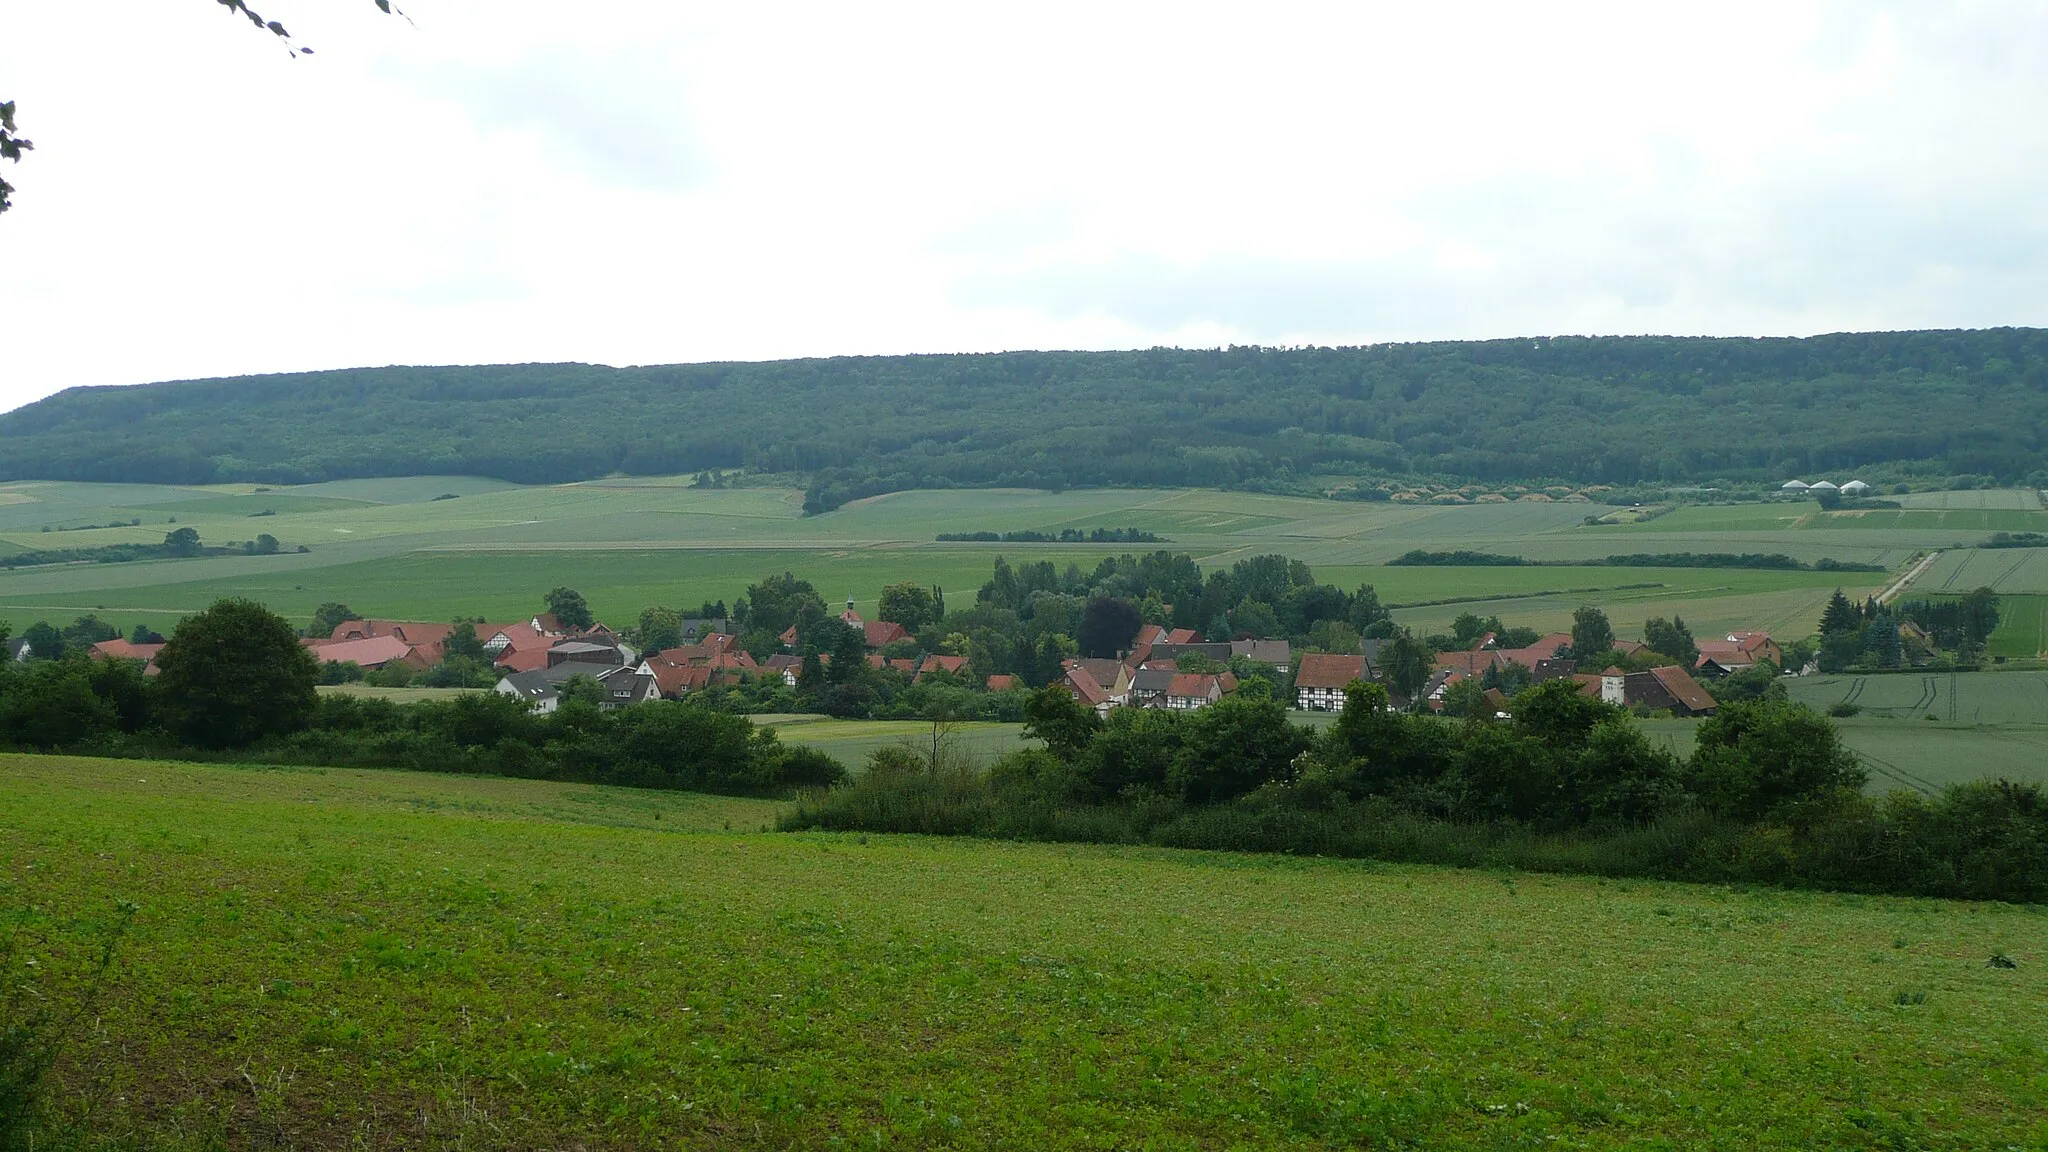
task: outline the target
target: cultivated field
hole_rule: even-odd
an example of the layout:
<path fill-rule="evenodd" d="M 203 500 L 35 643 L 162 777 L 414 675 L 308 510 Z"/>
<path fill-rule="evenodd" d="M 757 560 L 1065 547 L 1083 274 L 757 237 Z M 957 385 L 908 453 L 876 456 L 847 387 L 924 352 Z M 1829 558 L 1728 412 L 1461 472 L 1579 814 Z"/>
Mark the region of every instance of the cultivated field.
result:
<path fill-rule="evenodd" d="M 1965 593 L 1979 587 L 1989 587 L 2002 594 L 2048 594 L 2048 548 L 1970 549 L 1945 550 L 1915 586 L 1915 591 L 1923 593 Z"/>
<path fill-rule="evenodd" d="M 1580 603 L 1601 603 L 1624 629 L 1675 611 L 1702 628 L 1791 627 L 1813 619 L 1833 586 L 1864 594 L 1882 581 L 1873 575 L 1707 570 L 1578 568 L 1399 569 L 1379 566 L 1408 550 L 1463 548 L 1563 561 L 1639 551 L 1780 551 L 1799 557 L 1901 564 L 1918 550 L 1956 544 L 1956 530 L 1818 531 L 1796 526 L 1809 504 L 1687 509 L 1632 527 L 1586 527 L 1589 505 L 1525 503 L 1444 507 L 1357 503 L 1196 490 L 973 491 L 907 492 L 866 500 L 818 517 L 801 516 L 799 493 L 773 489 L 700 490 L 680 480 L 630 480 L 536 488 L 449 477 L 339 482 L 286 490 L 37 483 L 0 488 L 0 550 L 71 548 L 160 541 L 174 519 L 214 544 L 269 533 L 284 543 L 284 554 L 0 570 L 0 618 L 24 623 L 97 610 L 118 620 L 166 623 L 223 595 L 249 595 L 300 619 L 328 599 L 380 616 L 447 619 L 457 615 L 509 616 L 532 611 L 548 587 L 578 587 L 607 620 L 628 621 L 646 604 L 731 600 L 760 575 L 787 570 L 813 581 L 830 600 L 850 594 L 868 611 L 884 584 L 907 578 L 969 596 L 985 580 L 995 555 L 1087 565 L 1128 545 L 940 544 L 937 533 L 1130 526 L 1155 532 L 1208 566 L 1275 551 L 1310 562 L 1324 580 L 1375 584 L 1391 604 L 1454 599 L 1538 628 L 1558 627 Z M 1434 629 L 1468 604 L 1405 608 L 1403 622 Z"/>
<path fill-rule="evenodd" d="M 74 1103 L 90 1090 L 110 1135 L 136 1123 L 201 1147 L 211 1135 L 240 1147 L 1208 1147 L 1939 1148 L 2038 1147 L 2048 1135 L 2048 916 L 2009 906 L 1782 893 L 1219 854 L 858 836 L 763 834 L 772 804 L 507 780 L 0 757 L 0 874 L 10 908 L 28 904 L 43 990 L 60 995 L 120 900 L 138 905 L 110 988 L 57 1074 Z"/>
<path fill-rule="evenodd" d="M 2000 778 L 2048 785 L 2048 723 L 1975 724 L 1966 722 L 1920 721 L 1863 715 L 1833 720 L 1845 745 L 1859 757 L 1870 776 L 1867 792 L 1881 794 L 1898 788 L 1931 794 L 1950 784 Z M 1639 720 L 1645 730 L 1681 755 L 1691 754 L 1699 721 L 1679 719 Z"/>
<path fill-rule="evenodd" d="M 1787 679 L 1786 683 L 1793 698 L 1820 710 L 1844 702 L 1858 706 L 1864 714 L 1921 721 L 1930 716 L 1940 720 L 1990 724 L 2005 723 L 2048 724 L 2048 672 L 1980 672 L 1911 674 L 1811 676 Z"/>

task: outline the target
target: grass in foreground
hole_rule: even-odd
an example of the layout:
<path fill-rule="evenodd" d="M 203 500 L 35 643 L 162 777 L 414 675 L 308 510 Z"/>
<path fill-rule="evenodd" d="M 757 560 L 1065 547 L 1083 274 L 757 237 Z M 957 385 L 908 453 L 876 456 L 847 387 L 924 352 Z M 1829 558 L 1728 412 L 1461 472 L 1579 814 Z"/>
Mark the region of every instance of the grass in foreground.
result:
<path fill-rule="evenodd" d="M 599 1147 L 853 1145 L 873 1147 L 1988 1147 L 2048 1141 L 2048 914 L 2039 909 L 1507 875 L 1267 857 L 880 837 L 752 834 L 774 811 L 767 803 L 502 780 L 0 757 L 0 868 L 48 935 L 44 971 L 67 972 L 89 936 L 79 923 L 138 902 L 116 993 L 59 1071 L 67 1091 L 96 1091 L 105 1122 L 228 1136 L 239 1146 Z"/>

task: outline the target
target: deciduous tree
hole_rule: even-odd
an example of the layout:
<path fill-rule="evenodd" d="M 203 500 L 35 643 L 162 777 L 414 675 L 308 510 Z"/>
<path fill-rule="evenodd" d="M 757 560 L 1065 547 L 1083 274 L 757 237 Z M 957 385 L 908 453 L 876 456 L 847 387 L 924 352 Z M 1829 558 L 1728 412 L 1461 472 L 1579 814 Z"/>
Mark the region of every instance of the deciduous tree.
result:
<path fill-rule="evenodd" d="M 1605 613 L 1596 607 L 1587 605 L 1575 610 L 1571 632 L 1573 653 L 1605 652 L 1614 648 L 1614 633 Z"/>
<path fill-rule="evenodd" d="M 556 587 L 546 595 L 546 609 L 561 626 L 572 631 L 588 630 L 594 624 L 594 618 L 583 596 L 576 590 L 566 587 Z"/>
<path fill-rule="evenodd" d="M 288 622 L 254 601 L 228 598 L 181 622 L 157 657 L 157 685 L 167 727 L 187 743 L 206 748 L 235 748 L 304 727 L 316 709 L 319 668 Z"/>

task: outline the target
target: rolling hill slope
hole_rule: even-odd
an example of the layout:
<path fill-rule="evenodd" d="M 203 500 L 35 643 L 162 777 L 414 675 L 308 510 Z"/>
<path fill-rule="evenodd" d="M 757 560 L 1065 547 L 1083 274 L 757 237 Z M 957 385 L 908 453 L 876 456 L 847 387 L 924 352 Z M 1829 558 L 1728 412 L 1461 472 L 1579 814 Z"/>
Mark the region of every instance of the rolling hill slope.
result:
<path fill-rule="evenodd" d="M 1530 339 L 1341 348 L 1031 352 L 613 368 L 584 365 L 388 368 L 70 390 L 0 417 L 0 479 L 295 483 L 410 474 L 466 474 L 530 483 L 735 467 L 812 474 L 814 507 L 899 488 L 1002 484 L 1033 487 L 1178 484 L 1225 486 L 1312 473 L 1389 471 L 1497 479 L 1555 478 L 1612 483 L 1805 476 L 1890 464 L 1938 474 L 1983 473 L 2014 481 L 2042 468 L 2048 415 L 2048 330 L 2006 329 L 1765 339 L 1630 337 Z"/>

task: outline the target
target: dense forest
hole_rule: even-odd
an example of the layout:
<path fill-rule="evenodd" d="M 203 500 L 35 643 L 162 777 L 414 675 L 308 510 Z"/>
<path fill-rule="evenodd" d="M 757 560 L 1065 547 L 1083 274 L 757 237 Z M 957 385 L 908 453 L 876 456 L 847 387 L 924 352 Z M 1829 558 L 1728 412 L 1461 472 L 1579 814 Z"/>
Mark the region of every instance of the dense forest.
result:
<path fill-rule="evenodd" d="M 1804 339 L 1576 337 L 1300 349 L 1238 348 L 870 357 L 614 369 L 577 364 L 373 369 L 70 390 L 0 417 L 0 479 L 292 483 L 374 475 L 475 474 L 522 482 L 561 482 L 613 474 L 665 474 L 738 467 L 811 476 L 813 510 L 877 492 L 921 486 L 1251 485 L 1322 471 L 1615 483 L 1785 479 L 1891 466 L 1898 472 L 2021 479 L 2048 465 L 2048 330 L 2000 329 L 1831 335 Z"/>

